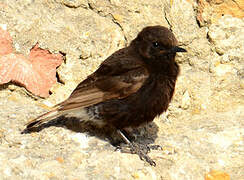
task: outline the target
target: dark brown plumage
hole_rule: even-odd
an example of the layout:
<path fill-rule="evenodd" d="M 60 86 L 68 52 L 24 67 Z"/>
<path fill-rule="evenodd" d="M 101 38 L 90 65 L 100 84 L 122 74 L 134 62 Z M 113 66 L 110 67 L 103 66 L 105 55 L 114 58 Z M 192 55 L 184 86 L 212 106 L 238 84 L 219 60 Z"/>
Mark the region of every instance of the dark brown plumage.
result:
<path fill-rule="evenodd" d="M 169 104 L 172 98 L 174 92 L 175 84 L 179 72 L 179 68 L 175 60 L 176 52 L 187 52 L 182 48 L 177 47 L 177 41 L 172 32 L 166 28 L 161 26 L 150 26 L 143 29 L 128 47 L 119 50 L 106 59 L 94 73 L 87 77 L 87 79 L 80 83 L 67 100 L 55 106 L 53 110 L 33 120 L 27 124 L 27 130 L 37 126 L 46 121 L 75 110 L 84 109 L 92 116 L 96 117 L 98 124 L 108 125 L 121 129 L 130 126 L 138 126 L 144 123 L 152 121 L 158 115 L 167 110 Z"/>
<path fill-rule="evenodd" d="M 144 123 L 150 122 L 158 115 L 166 111 L 173 95 L 176 81 L 180 69 L 175 61 L 176 52 L 186 52 L 186 50 L 177 46 L 177 40 L 171 31 L 164 27 L 160 26 L 150 26 L 143 29 L 128 47 L 119 50 L 106 59 L 94 73 L 87 77 L 87 79 L 80 83 L 67 100 L 55 106 L 53 110 L 35 119 L 27 124 L 27 129 L 30 130 L 49 120 L 59 116 L 64 115 L 75 110 L 80 111 L 86 114 L 85 121 L 91 121 L 102 127 L 108 125 L 120 130 L 126 127 L 136 127 Z"/>

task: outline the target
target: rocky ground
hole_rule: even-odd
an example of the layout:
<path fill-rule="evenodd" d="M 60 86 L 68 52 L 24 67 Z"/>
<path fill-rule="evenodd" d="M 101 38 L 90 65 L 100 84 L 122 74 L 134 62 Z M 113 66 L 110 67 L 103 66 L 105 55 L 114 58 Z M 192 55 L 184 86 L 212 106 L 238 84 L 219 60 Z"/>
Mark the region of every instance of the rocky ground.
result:
<path fill-rule="evenodd" d="M 60 52 L 65 55 L 65 61 L 58 69 L 58 82 L 52 87 L 50 96 L 45 99 L 36 97 L 21 87 L 12 83 L 1 85 L 0 90 L 0 179 L 153 179 L 176 180 L 186 179 L 201 180 L 212 170 L 228 173 L 232 180 L 244 180 L 244 32 L 243 2 L 235 1 L 238 14 L 233 13 L 228 3 L 233 1 L 224 1 L 219 5 L 216 0 L 215 6 L 223 7 L 216 13 L 211 10 L 211 5 L 207 6 L 205 1 L 178 0 L 170 1 L 149 1 L 113 0 L 107 1 L 85 0 L 25 0 L 21 1 L 3 0 L 0 3 L 0 24 L 12 35 L 14 52 L 23 54 L 27 56 L 34 45 L 38 43 L 41 48 L 47 49 L 53 53 Z M 189 52 L 176 57 L 181 67 L 181 74 L 178 79 L 175 95 L 168 112 L 159 117 L 152 123 L 134 132 L 136 141 L 147 144 L 160 144 L 164 149 L 151 151 L 149 155 L 158 165 L 153 167 L 140 160 L 137 155 L 123 153 L 116 151 L 106 138 L 93 131 L 86 132 L 81 128 L 68 128 L 58 124 L 43 129 L 39 132 L 28 134 L 21 134 L 25 124 L 31 119 L 47 111 L 47 107 L 63 101 L 69 95 L 79 82 L 96 69 L 100 62 L 118 49 L 127 45 L 144 26 L 157 24 L 163 25 L 172 29 L 180 43 Z"/>

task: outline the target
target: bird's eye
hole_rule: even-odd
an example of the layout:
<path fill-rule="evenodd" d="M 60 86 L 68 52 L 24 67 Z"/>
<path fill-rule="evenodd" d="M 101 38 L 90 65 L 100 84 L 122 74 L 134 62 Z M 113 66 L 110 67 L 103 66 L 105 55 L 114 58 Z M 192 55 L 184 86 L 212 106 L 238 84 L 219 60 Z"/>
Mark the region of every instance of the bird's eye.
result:
<path fill-rule="evenodd" d="M 153 46 L 156 48 L 160 47 L 159 46 L 159 43 L 157 42 L 153 42 Z"/>

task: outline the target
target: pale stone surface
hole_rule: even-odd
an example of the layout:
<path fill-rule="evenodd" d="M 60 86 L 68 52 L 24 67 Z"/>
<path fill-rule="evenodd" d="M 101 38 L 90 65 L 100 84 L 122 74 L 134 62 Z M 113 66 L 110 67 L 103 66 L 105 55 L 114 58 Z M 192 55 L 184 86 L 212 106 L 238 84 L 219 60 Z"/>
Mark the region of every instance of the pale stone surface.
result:
<path fill-rule="evenodd" d="M 225 15 L 230 15 L 234 17 L 240 18 L 244 18 L 244 1 L 242 0 L 198 0 L 195 8 L 197 9 L 197 19 L 200 25 L 204 26 L 205 25 L 211 25 L 211 23 L 216 23 L 219 19 L 220 18 Z M 193 3 L 193 0 L 187 0 L 192 3 Z"/>
<path fill-rule="evenodd" d="M 41 48 L 48 49 L 52 52 L 63 52 L 66 56 L 65 62 L 58 68 L 60 82 L 53 86 L 51 96 L 45 100 L 29 96 L 23 88 L 10 84 L 1 87 L 0 96 L 0 119 L 1 123 L 0 132 L 0 174 L 2 179 L 164 179 L 168 180 L 191 179 L 202 180 L 206 174 L 212 170 L 217 170 L 229 174 L 231 179 L 242 180 L 244 169 L 244 110 L 243 20 L 227 16 L 223 17 L 208 27 L 199 28 L 194 10 L 190 1 L 180 0 L 174 0 L 172 4 L 166 1 L 150 1 L 122 0 L 100 1 L 93 0 L 55 1 L 38 0 L 34 2 L 29 0 L 18 1 L 10 0 L 3 0 L 0 4 L 0 18 L 1 24 L 6 24 L 11 35 L 18 52 L 28 55 L 31 48 L 38 42 Z M 119 153 L 106 139 L 81 131 L 77 132 L 66 128 L 53 126 L 36 133 L 28 134 L 21 134 L 25 124 L 30 119 L 35 117 L 48 110 L 48 107 L 66 99 L 79 82 L 96 69 L 100 62 L 113 52 L 129 43 L 144 26 L 158 24 L 172 28 L 181 45 L 189 51 L 176 57 L 181 67 L 181 73 L 178 80 L 174 97 L 167 113 L 155 119 L 154 123 L 141 128 L 139 132 L 134 133 L 137 141 L 143 143 L 153 143 L 162 145 L 164 150 L 153 150 L 149 155 L 157 163 L 157 167 L 151 167 L 139 159 L 137 155 Z"/>
<path fill-rule="evenodd" d="M 225 54 L 230 53 L 237 56 L 243 57 L 243 53 L 244 48 L 243 44 L 244 38 L 244 19 L 232 18 L 234 17 L 228 16 L 222 16 L 217 23 L 210 26 L 208 34 L 211 42 L 215 45 L 216 51 L 217 53 L 221 55 Z"/>

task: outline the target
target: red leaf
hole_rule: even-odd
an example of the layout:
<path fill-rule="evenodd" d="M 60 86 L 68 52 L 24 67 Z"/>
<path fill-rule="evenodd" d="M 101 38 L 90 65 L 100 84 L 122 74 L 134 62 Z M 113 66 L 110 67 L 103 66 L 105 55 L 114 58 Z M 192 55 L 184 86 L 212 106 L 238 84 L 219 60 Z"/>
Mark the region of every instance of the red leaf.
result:
<path fill-rule="evenodd" d="M 56 69 L 62 62 L 62 54 L 51 54 L 48 50 L 44 50 L 38 47 L 38 43 L 30 52 L 29 58 L 25 58 L 23 55 L 19 54 L 7 54 L 12 51 L 4 51 L 6 55 L 0 56 L 0 84 L 11 82 L 9 81 L 15 82 L 23 86 L 28 90 L 34 94 L 42 97 L 46 97 L 49 95 L 49 91 L 52 85 L 56 83 Z M 0 30 L 0 37 L 4 37 L 2 36 Z M 3 51 L 0 50 L 0 52 L 4 52 Z"/>
<path fill-rule="evenodd" d="M 12 39 L 10 35 L 7 31 L 3 30 L 0 26 L 0 55 L 3 55 L 8 54 L 12 52 Z"/>
<path fill-rule="evenodd" d="M 30 61 L 32 62 L 33 68 L 43 76 L 48 81 L 53 84 L 56 83 L 56 68 L 62 63 L 63 59 L 61 54 L 52 54 L 47 50 L 42 49 L 38 47 L 38 43 L 31 51 L 29 57 Z"/>

